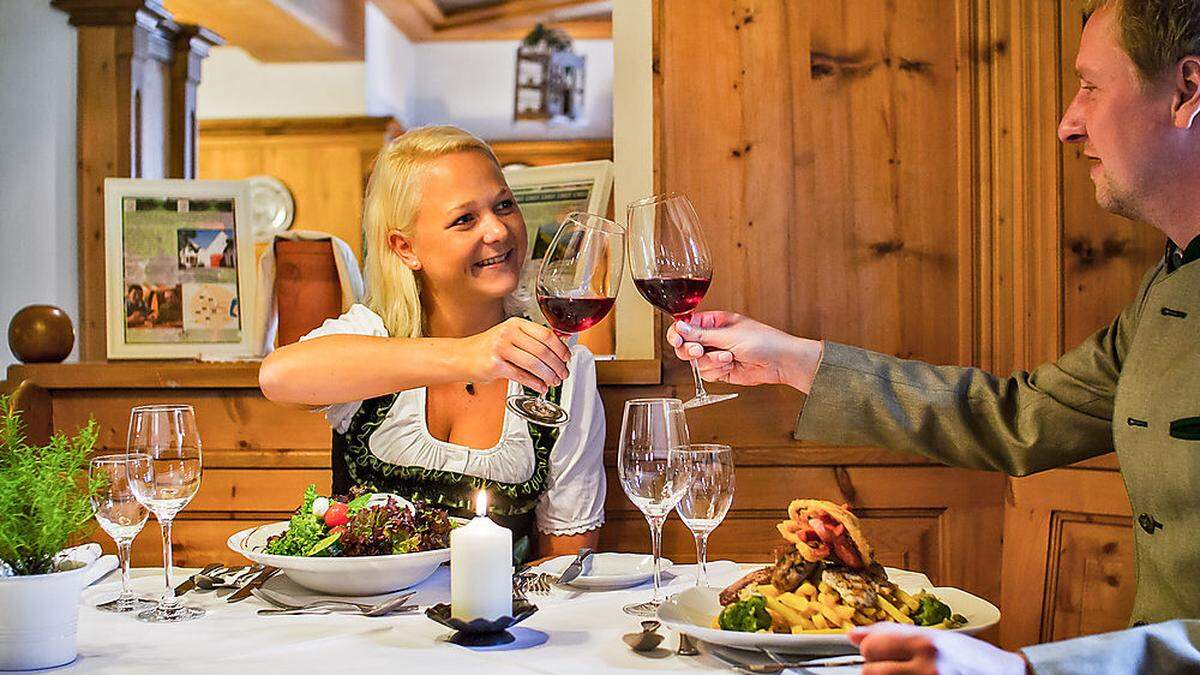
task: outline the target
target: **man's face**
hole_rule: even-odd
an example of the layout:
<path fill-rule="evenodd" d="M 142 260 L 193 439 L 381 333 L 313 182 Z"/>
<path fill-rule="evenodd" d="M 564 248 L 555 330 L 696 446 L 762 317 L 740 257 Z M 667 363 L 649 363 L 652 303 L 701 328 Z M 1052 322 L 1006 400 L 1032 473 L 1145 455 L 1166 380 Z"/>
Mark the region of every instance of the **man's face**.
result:
<path fill-rule="evenodd" d="M 1162 77 L 1159 82 L 1143 82 L 1135 65 L 1120 44 L 1115 3 L 1109 3 L 1093 15 L 1086 24 L 1081 41 L 1076 67 L 1081 82 L 1079 91 L 1065 113 L 1059 127 L 1059 139 L 1065 143 L 1080 143 L 1083 152 L 1092 162 L 1091 177 L 1095 185 L 1097 202 L 1106 210 L 1132 219 L 1151 220 L 1157 195 L 1173 184 L 1171 173 L 1181 165 L 1172 116 L 1172 96 L 1174 92 L 1169 75 Z"/>

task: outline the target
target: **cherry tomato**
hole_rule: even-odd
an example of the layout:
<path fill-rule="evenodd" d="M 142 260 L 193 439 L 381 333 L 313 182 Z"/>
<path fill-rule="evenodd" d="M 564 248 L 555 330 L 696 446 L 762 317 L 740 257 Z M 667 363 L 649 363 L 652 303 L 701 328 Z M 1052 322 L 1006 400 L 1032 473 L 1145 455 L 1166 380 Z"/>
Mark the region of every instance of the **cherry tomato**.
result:
<path fill-rule="evenodd" d="M 343 525 L 348 522 L 348 505 L 338 502 L 330 502 L 329 506 L 324 515 L 324 521 L 327 526 L 331 528 Z"/>

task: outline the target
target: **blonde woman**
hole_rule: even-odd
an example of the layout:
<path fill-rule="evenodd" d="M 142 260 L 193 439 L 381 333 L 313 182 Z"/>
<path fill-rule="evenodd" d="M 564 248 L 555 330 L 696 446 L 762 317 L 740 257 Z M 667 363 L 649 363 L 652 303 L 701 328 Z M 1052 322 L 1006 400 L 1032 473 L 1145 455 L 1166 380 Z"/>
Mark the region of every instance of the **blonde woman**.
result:
<path fill-rule="evenodd" d="M 264 359 L 258 380 L 265 396 L 275 402 L 323 408 L 334 433 L 334 492 L 359 484 L 438 504 L 460 515 L 470 514 L 472 493 L 486 487 L 493 517 L 514 531 L 515 555 L 528 558 L 575 552 L 581 546 L 595 547 L 603 516 L 605 485 L 602 457 L 605 423 L 591 352 L 580 346 L 570 348 L 545 327 L 507 314 L 505 300 L 517 288 L 528 245 L 524 221 L 493 152 L 483 141 L 455 127 L 424 127 L 404 133 L 379 154 L 368 187 L 364 213 L 366 294 L 364 302 Z M 524 388 L 545 393 L 568 410 L 572 421 L 560 430 L 530 425 L 505 409 L 505 398 Z"/>

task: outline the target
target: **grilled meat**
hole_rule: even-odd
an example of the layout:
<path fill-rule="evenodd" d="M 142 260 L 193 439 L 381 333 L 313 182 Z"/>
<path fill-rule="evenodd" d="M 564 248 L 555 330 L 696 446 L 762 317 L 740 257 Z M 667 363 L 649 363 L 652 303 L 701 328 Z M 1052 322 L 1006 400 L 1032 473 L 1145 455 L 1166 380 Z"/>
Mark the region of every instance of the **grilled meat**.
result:
<path fill-rule="evenodd" d="M 740 591 L 749 586 L 756 586 L 770 583 L 774 567 L 763 567 L 744 576 L 723 590 L 719 595 L 719 601 L 722 606 L 728 605 L 738 600 Z"/>

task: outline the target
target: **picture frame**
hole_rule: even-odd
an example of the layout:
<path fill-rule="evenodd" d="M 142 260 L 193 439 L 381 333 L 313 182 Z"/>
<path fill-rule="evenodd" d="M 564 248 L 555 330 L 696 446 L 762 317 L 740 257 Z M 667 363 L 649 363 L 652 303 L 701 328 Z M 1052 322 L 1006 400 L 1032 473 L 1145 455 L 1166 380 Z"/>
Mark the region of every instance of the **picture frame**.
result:
<path fill-rule="evenodd" d="M 250 184 L 245 181 L 110 179 L 105 180 L 105 230 L 107 355 L 109 359 L 175 359 L 230 360 L 257 358 L 258 343 L 253 318 L 257 297 Z"/>
<path fill-rule="evenodd" d="M 537 275 L 541 260 L 566 216 L 573 212 L 584 212 L 607 216 L 614 182 L 614 163 L 610 160 L 592 160 L 588 161 L 531 167 L 517 166 L 504 168 L 505 177 L 524 218 L 529 243 L 518 295 L 527 298 L 535 297 Z M 597 360 L 610 360 L 616 357 L 616 338 L 614 321 L 611 317 L 579 337 L 593 352 Z M 534 321 L 547 325 L 536 302 L 527 302 L 524 311 Z"/>

